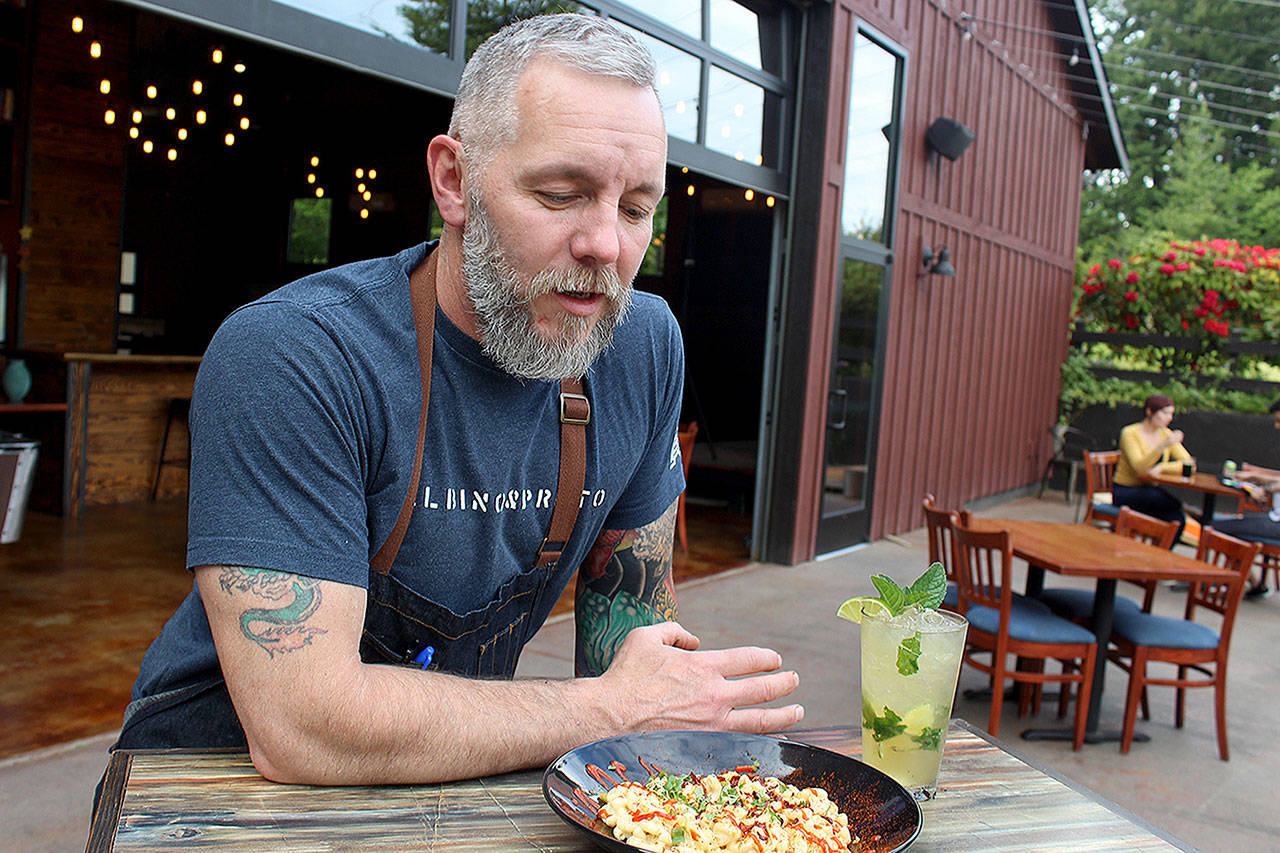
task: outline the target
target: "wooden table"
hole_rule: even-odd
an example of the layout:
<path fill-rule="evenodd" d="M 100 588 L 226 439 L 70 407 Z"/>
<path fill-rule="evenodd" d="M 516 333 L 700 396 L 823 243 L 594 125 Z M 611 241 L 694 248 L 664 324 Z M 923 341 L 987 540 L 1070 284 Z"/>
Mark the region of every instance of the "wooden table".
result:
<path fill-rule="evenodd" d="M 551 812 L 541 793 L 541 770 L 441 785 L 330 788 L 273 784 L 259 776 L 244 753 L 139 751 L 114 753 L 107 775 L 103 800 L 86 851 L 167 851 L 223 849 L 280 853 L 358 849 L 455 851 L 596 851 L 594 844 Z M 962 720 L 951 721 L 936 799 L 921 804 L 924 824 L 912 852 L 993 850 L 1102 851 L 1191 850 L 1190 846 L 1149 825 L 1093 793 L 1026 759 Z M 859 729 L 853 727 L 791 733 L 788 737 L 859 757 Z"/>
<path fill-rule="evenodd" d="M 1101 731 L 1098 724 L 1107 658 L 1107 643 L 1111 633 L 1117 579 L 1141 582 L 1160 580 L 1222 583 L 1233 579 L 1234 573 L 1177 553 L 1124 537 L 1091 525 L 992 518 L 972 518 L 972 527 L 981 530 L 1008 530 L 1014 555 L 1027 561 L 1029 568 L 1025 593 L 1035 598 L 1043 589 L 1044 570 L 1067 576 L 1090 577 L 1097 579 L 1090 628 L 1099 643 L 1087 720 L 1086 743 L 1113 742 L 1120 740 L 1120 731 Z M 1072 739 L 1069 729 L 1031 729 L 1022 733 L 1028 739 Z"/>
<path fill-rule="evenodd" d="M 1222 496 L 1240 499 L 1250 497 L 1244 489 L 1226 485 L 1215 475 L 1198 471 L 1188 478 L 1184 478 L 1179 474 L 1150 473 L 1141 475 L 1140 479 L 1149 484 L 1200 491 L 1203 495 L 1202 508 L 1199 520 L 1204 525 L 1211 525 L 1216 506 L 1216 497 Z"/>

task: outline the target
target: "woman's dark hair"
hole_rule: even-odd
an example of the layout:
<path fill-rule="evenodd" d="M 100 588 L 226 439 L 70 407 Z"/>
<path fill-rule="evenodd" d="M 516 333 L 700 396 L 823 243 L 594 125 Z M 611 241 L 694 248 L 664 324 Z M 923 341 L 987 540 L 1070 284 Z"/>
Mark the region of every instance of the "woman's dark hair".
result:
<path fill-rule="evenodd" d="M 1165 394 L 1152 394 L 1144 401 L 1144 409 L 1146 414 L 1150 415 L 1174 404 L 1173 400 Z"/>

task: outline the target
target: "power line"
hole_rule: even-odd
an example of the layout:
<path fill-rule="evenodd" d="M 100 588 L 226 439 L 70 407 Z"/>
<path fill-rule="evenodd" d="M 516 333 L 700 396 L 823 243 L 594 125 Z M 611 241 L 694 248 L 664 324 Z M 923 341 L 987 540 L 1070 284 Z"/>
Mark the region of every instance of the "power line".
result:
<path fill-rule="evenodd" d="M 1114 49 L 1121 51 L 1130 51 L 1175 59 L 1188 62 L 1213 66 L 1221 69 L 1241 72 L 1261 77 L 1267 77 L 1280 80 L 1280 74 L 1252 69 L 1246 67 L 1223 63 L 1212 60 L 1127 45 L 1122 45 Z"/>
<path fill-rule="evenodd" d="M 1029 33 L 1054 36 L 1069 41 L 1083 43 L 1087 41 L 1084 37 L 1056 30 L 1048 30 L 992 19 L 978 17 L 966 12 L 961 12 L 959 17 L 962 22 L 971 21 Z M 1259 42 L 1272 45 L 1273 39 L 1244 33 L 1222 30 L 1174 21 L 1162 20 L 1163 25 L 1212 33 L 1232 38 Z M 1048 3 L 1044 5 L 1073 10 L 1075 7 L 1064 4 Z"/>
<path fill-rule="evenodd" d="M 1127 103 L 1122 106 L 1144 112 L 1162 116 L 1180 121 L 1198 121 L 1224 128 L 1243 131 L 1255 134 L 1280 139 L 1280 132 L 1258 129 L 1232 123 L 1224 122 L 1207 117 L 1184 113 L 1177 111 L 1176 115 L 1171 116 L 1170 111 L 1131 103 Z"/>
<path fill-rule="evenodd" d="M 1170 100 L 1184 100 L 1191 99 L 1198 103 L 1202 103 L 1211 108 L 1223 111 L 1245 114 L 1270 120 L 1280 119 L 1280 109 L 1270 112 L 1265 112 L 1223 104 L 1207 99 L 1202 99 L 1192 95 L 1181 93 L 1167 93 L 1162 90 L 1151 91 L 1151 89 L 1125 85 L 1125 84 L 1113 83 L 1109 84 L 1114 88 L 1155 96 L 1165 97 Z"/>

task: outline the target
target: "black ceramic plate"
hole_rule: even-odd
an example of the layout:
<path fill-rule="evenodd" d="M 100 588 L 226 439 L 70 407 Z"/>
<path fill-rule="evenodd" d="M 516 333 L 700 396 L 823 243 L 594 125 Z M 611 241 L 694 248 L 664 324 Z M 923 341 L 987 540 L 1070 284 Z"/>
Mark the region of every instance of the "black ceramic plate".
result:
<path fill-rule="evenodd" d="M 906 849 L 920 833 L 921 814 L 917 803 L 902 786 L 881 772 L 857 760 L 832 751 L 773 737 L 726 732 L 688 731 L 662 731 L 624 735 L 596 741 L 571 750 L 550 765 L 543 776 L 544 797 L 559 816 L 605 849 L 633 853 L 637 849 L 614 839 L 607 826 L 596 818 L 594 799 L 609 787 L 587 772 L 587 764 L 608 770 L 612 761 L 624 765 L 629 780 L 643 784 L 651 776 L 640 760 L 662 772 L 712 774 L 758 762 L 758 772 L 799 787 L 823 787 L 849 820 L 851 832 L 862 841 L 854 849 L 876 853 L 892 853 Z"/>

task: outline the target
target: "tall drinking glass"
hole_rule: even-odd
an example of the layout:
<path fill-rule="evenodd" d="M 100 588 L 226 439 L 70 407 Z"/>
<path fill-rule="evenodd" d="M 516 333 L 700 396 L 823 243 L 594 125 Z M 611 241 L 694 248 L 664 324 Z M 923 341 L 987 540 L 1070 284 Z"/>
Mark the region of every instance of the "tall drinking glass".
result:
<path fill-rule="evenodd" d="M 956 688 L 968 623 L 962 616 L 948 611 L 917 611 L 910 607 L 905 613 L 893 618 L 865 613 L 861 621 L 862 760 L 897 780 L 919 800 L 932 799 L 936 793 L 937 778 Z"/>

